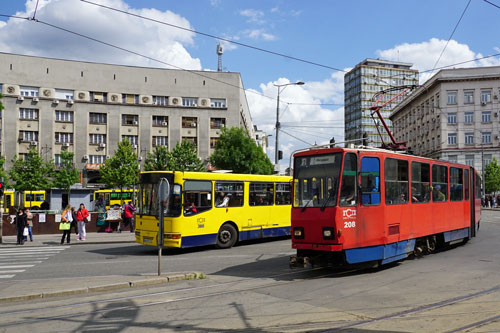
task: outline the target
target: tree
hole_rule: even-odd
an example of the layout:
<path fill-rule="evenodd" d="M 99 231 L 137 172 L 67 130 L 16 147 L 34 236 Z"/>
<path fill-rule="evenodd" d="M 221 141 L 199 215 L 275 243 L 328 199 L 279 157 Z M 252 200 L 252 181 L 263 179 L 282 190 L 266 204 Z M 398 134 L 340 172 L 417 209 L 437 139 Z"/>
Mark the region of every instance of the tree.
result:
<path fill-rule="evenodd" d="M 167 170 L 178 171 L 204 171 L 205 169 L 203 163 L 197 156 L 197 150 L 195 145 L 187 141 L 181 142 L 183 143 L 178 142 L 172 152 L 169 153 L 169 159 L 167 165 Z"/>
<path fill-rule="evenodd" d="M 61 189 L 66 190 L 68 194 L 68 202 L 70 202 L 70 191 L 72 185 L 79 182 L 80 178 L 80 173 L 75 167 L 73 161 L 74 153 L 70 152 L 66 150 L 62 150 L 60 154 L 61 160 L 61 165 L 58 171 L 56 172 L 54 180 L 54 186 Z"/>
<path fill-rule="evenodd" d="M 484 173 L 485 181 L 485 187 L 486 193 L 495 193 L 500 190 L 500 166 L 499 166 L 496 158 L 493 158 L 491 162 L 485 167 L 485 175 Z"/>
<path fill-rule="evenodd" d="M 4 156 L 1 156 L 0 159 L 0 180 L 4 182 L 4 188 L 8 188 L 8 175 L 4 168 L 5 160 Z"/>
<path fill-rule="evenodd" d="M 244 129 L 235 127 L 229 129 L 223 128 L 220 136 L 217 142 L 214 152 L 210 158 L 210 161 L 216 168 L 221 169 L 231 170 L 236 173 L 253 174 L 272 174 L 274 169 L 273 165 L 265 153 L 252 139 Z"/>
<path fill-rule="evenodd" d="M 48 162 L 44 161 L 35 147 L 31 147 L 28 152 L 24 160 L 14 156 L 12 160 L 13 165 L 9 172 L 9 176 L 14 183 L 13 186 L 16 191 L 20 192 L 38 190 L 49 190 L 52 184 L 52 178 L 54 174 L 54 165 L 52 161 Z"/>
<path fill-rule="evenodd" d="M 128 188 L 137 183 L 138 177 L 139 163 L 137 159 L 137 155 L 133 149 L 128 139 L 125 139 L 118 143 L 118 147 L 113 156 L 105 161 L 104 165 L 100 169 L 100 173 L 101 181 L 109 188 L 119 188 L 122 192 L 124 188 Z M 121 196 L 121 205 L 123 205 L 123 199 Z"/>
<path fill-rule="evenodd" d="M 170 158 L 170 153 L 167 147 L 163 146 L 156 146 L 152 153 L 148 152 L 147 157 L 144 164 L 144 169 L 147 171 L 159 171 L 168 170 L 168 165 Z"/>

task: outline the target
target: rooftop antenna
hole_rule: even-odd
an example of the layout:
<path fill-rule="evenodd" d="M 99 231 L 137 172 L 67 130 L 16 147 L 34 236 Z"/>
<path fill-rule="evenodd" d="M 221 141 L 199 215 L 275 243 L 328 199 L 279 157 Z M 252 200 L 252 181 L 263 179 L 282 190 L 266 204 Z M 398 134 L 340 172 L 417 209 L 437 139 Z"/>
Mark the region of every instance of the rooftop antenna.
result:
<path fill-rule="evenodd" d="M 217 71 L 220 72 L 222 72 L 222 61 L 223 47 L 221 43 L 220 42 L 217 44 L 216 51 L 216 52 L 218 56 L 218 67 Z"/>

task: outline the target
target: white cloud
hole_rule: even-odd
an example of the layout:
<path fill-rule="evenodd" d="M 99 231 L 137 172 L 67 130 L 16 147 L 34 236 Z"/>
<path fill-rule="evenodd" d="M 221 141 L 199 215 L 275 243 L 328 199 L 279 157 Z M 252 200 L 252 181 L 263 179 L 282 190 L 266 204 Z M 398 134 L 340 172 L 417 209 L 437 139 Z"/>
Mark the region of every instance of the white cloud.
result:
<path fill-rule="evenodd" d="M 253 39 L 257 40 L 260 39 L 267 41 L 271 41 L 276 40 L 276 36 L 273 35 L 266 32 L 265 31 L 264 29 L 255 29 L 251 30 L 247 30 L 243 32 L 246 35 L 250 38 Z"/>
<path fill-rule="evenodd" d="M 280 163 L 287 164 L 291 153 L 297 149 L 309 146 L 308 144 L 321 144 L 328 143 L 331 137 L 335 137 L 337 142 L 342 141 L 344 136 L 343 124 L 344 120 L 344 114 L 343 107 L 335 106 L 321 106 L 317 104 L 329 103 L 343 104 L 343 73 L 334 73 L 326 80 L 314 82 L 306 82 L 303 86 L 293 85 L 281 88 L 280 99 L 280 121 L 283 132 L 279 134 L 280 148 L 284 153 L 284 159 Z M 247 92 L 247 97 L 252 115 L 253 123 L 268 134 L 273 134 L 269 139 L 268 155 L 274 163 L 274 152 L 276 112 L 276 100 L 278 89 L 274 84 L 286 84 L 291 82 L 286 78 L 280 78 L 276 81 L 261 84 L 258 91 L 254 90 Z M 252 92 L 256 92 L 269 97 L 264 97 Z"/>
<path fill-rule="evenodd" d="M 248 18 L 248 22 L 262 24 L 266 23 L 265 22 L 263 18 L 264 16 L 264 12 L 259 10 L 251 9 L 243 9 L 245 10 L 240 10 L 239 13 L 240 15 Z"/>
<path fill-rule="evenodd" d="M 91 5 L 77 0 L 43 0 L 39 2 L 36 18 L 42 21 L 74 31 L 148 56 L 185 69 L 201 69 L 201 61 L 191 56 L 184 46 L 194 44 L 193 33 L 165 26 Z M 144 66 L 167 67 L 160 63 L 97 43 L 32 21 L 20 20 L 11 18 L 6 24 L 0 25 L 0 50 L 4 52 L 102 62 L 107 62 L 113 58 L 113 63 Z M 132 9 L 122 0 L 102 0 L 101 4 L 122 10 L 164 21 L 187 28 L 192 28 L 188 20 L 181 16 L 170 11 L 163 12 L 155 9 Z M 27 0 L 25 12 L 15 13 L 19 16 L 32 16 L 37 0 Z"/>
<path fill-rule="evenodd" d="M 393 48 L 385 50 L 377 50 L 376 52 L 379 57 L 386 60 L 400 61 L 413 63 L 415 68 L 421 71 L 432 70 L 447 41 L 433 38 L 428 41 L 417 43 L 405 43 L 398 45 Z M 484 56 L 480 53 L 476 53 L 470 49 L 467 44 L 462 44 L 454 40 L 450 40 L 437 66 L 437 68 L 449 65 L 456 64 Z M 471 67 L 494 66 L 500 65 L 500 58 L 490 58 L 458 65 L 455 67 Z M 424 73 L 420 75 L 421 83 L 425 82 L 433 73 Z M 498 53 L 498 48 L 494 48 L 496 49 Z"/>

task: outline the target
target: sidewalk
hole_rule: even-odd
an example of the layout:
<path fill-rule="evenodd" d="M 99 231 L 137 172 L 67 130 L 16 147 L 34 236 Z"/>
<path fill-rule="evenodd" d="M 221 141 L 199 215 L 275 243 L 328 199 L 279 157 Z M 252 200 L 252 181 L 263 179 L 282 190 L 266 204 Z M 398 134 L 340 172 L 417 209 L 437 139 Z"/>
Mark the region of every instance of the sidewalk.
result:
<path fill-rule="evenodd" d="M 111 233 L 87 233 L 86 241 L 78 241 L 75 233 L 71 233 L 71 241 L 70 245 L 100 244 L 121 243 L 135 243 L 135 234 L 128 231 L 120 233 L 115 232 Z M 62 236 L 62 231 L 61 234 L 39 235 L 33 235 L 33 242 L 28 241 L 22 246 L 26 247 L 53 246 L 59 244 Z M 17 236 L 3 236 L 0 248 L 11 247 L 16 247 Z"/>

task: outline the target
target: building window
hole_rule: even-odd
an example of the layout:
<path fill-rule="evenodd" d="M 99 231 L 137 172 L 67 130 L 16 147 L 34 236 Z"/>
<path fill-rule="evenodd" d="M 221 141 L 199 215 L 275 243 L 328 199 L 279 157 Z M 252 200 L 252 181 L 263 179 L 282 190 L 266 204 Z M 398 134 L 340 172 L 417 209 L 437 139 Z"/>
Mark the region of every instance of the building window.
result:
<path fill-rule="evenodd" d="M 491 121 L 491 112 L 487 111 L 488 112 L 482 112 L 482 118 L 481 118 L 483 123 L 490 123 Z"/>
<path fill-rule="evenodd" d="M 166 136 L 154 136 L 153 135 L 152 142 L 153 147 L 160 146 L 168 147 L 168 137 Z"/>
<path fill-rule="evenodd" d="M 472 112 L 465 112 L 465 121 L 464 119 L 465 124 L 472 124 L 474 120 L 474 113 Z"/>
<path fill-rule="evenodd" d="M 448 103 L 446 104 L 451 105 L 456 105 L 457 103 L 457 92 L 448 92 Z"/>
<path fill-rule="evenodd" d="M 93 145 L 97 144 L 106 143 L 106 135 L 104 134 L 89 134 L 89 144 Z"/>
<path fill-rule="evenodd" d="M 39 89 L 38 87 L 34 87 L 22 86 L 20 88 L 20 94 L 21 96 L 30 97 L 38 97 L 39 95 Z"/>
<path fill-rule="evenodd" d="M 122 102 L 125 104 L 139 104 L 139 95 L 129 94 L 122 94 Z"/>
<path fill-rule="evenodd" d="M 107 102 L 107 93 L 103 92 L 90 92 L 90 101 L 95 102 Z"/>
<path fill-rule="evenodd" d="M 56 89 L 55 92 L 55 97 L 56 99 L 65 100 L 73 100 L 74 98 L 74 91 L 72 90 L 68 90 Z"/>
<path fill-rule="evenodd" d="M 211 118 L 210 121 L 210 128 L 213 129 L 220 129 L 226 126 L 226 119 L 224 118 Z"/>
<path fill-rule="evenodd" d="M 448 161 L 451 163 L 457 163 L 458 160 L 458 156 L 456 155 L 449 155 L 448 157 Z"/>
<path fill-rule="evenodd" d="M 54 157 L 54 163 L 56 167 L 61 168 L 63 166 L 62 163 L 61 155 L 59 154 L 55 154 Z"/>
<path fill-rule="evenodd" d="M 126 125 L 137 126 L 138 124 L 138 115 L 129 115 L 126 114 L 122 115 L 122 125 Z"/>
<path fill-rule="evenodd" d="M 122 141 L 126 139 L 128 139 L 128 140 L 131 145 L 136 145 L 137 147 L 138 141 L 138 136 L 136 135 L 122 135 Z"/>
<path fill-rule="evenodd" d="M 474 144 L 474 134 L 472 133 L 465 133 L 465 144 Z"/>
<path fill-rule="evenodd" d="M 153 101 L 153 105 L 163 106 L 167 106 L 168 104 L 168 97 L 164 96 L 154 96 L 152 97 Z"/>
<path fill-rule="evenodd" d="M 92 124 L 106 124 L 107 122 L 107 114 L 105 113 L 89 113 L 89 123 Z"/>
<path fill-rule="evenodd" d="M 448 113 L 448 124 L 456 124 L 457 120 L 457 114 L 455 113 Z"/>
<path fill-rule="evenodd" d="M 197 118 L 193 117 L 182 117 L 182 128 L 196 128 L 197 126 Z"/>
<path fill-rule="evenodd" d="M 56 121 L 61 122 L 73 122 L 73 117 L 74 115 L 72 111 L 55 111 Z"/>
<path fill-rule="evenodd" d="M 456 145 L 457 143 L 457 134 L 455 133 L 449 133 L 448 136 L 448 144 L 451 145 Z"/>
<path fill-rule="evenodd" d="M 55 135 L 55 143 L 73 143 L 73 133 L 68 133 L 56 132 Z"/>
<path fill-rule="evenodd" d="M 195 137 L 182 137 L 182 142 L 189 142 L 195 146 L 196 148 L 197 146 L 197 138 Z"/>
<path fill-rule="evenodd" d="M 167 127 L 168 125 L 168 116 L 153 116 L 152 119 L 152 126 L 159 127 Z"/>
<path fill-rule="evenodd" d="M 482 143 L 485 144 L 490 144 L 491 142 L 491 132 L 483 132 L 481 133 L 482 135 Z"/>
<path fill-rule="evenodd" d="M 214 108 L 226 108 L 226 99 L 211 99 L 211 107 Z"/>
<path fill-rule="evenodd" d="M 198 98 L 187 97 L 183 97 L 182 100 L 182 106 L 189 107 L 195 107 L 197 106 Z"/>
<path fill-rule="evenodd" d="M 465 91 L 464 94 L 464 104 L 473 104 L 474 102 L 474 91 Z"/>
<path fill-rule="evenodd" d="M 104 155 L 90 155 L 89 158 L 88 163 L 93 164 L 104 164 L 106 159 L 106 156 Z"/>
<path fill-rule="evenodd" d="M 37 141 L 38 141 L 38 132 L 36 131 L 20 131 L 19 134 L 19 140 L 24 142 Z"/>
<path fill-rule="evenodd" d="M 465 155 L 465 164 L 470 166 L 474 167 L 474 155 Z"/>
<path fill-rule="evenodd" d="M 210 140 L 210 148 L 213 149 L 215 148 L 219 139 L 218 137 L 211 137 Z"/>
<path fill-rule="evenodd" d="M 492 159 L 492 155 L 490 154 L 484 154 L 483 157 L 484 168 L 485 168 L 491 163 Z"/>
<path fill-rule="evenodd" d="M 24 108 L 20 108 L 19 111 L 19 119 L 26 120 L 37 120 L 38 118 L 38 110 L 36 109 Z"/>
<path fill-rule="evenodd" d="M 491 90 L 482 90 L 481 93 L 481 103 L 483 104 L 490 103 L 491 101 Z"/>

